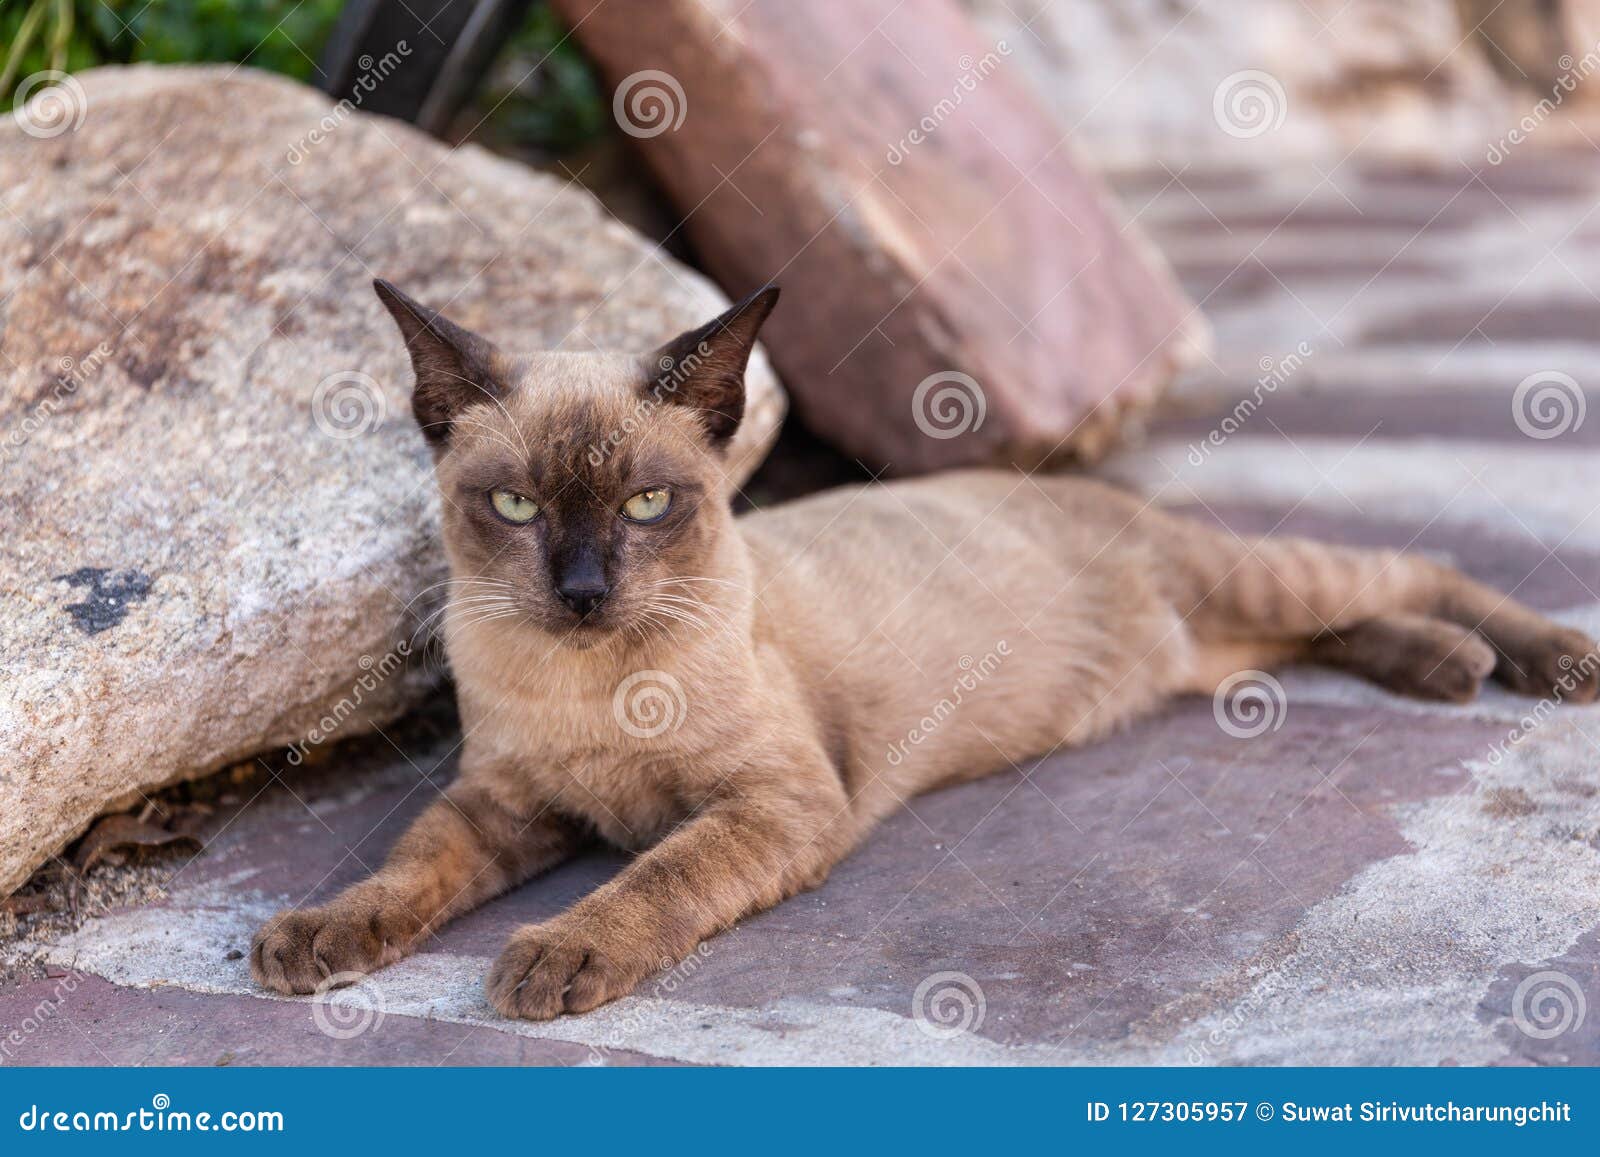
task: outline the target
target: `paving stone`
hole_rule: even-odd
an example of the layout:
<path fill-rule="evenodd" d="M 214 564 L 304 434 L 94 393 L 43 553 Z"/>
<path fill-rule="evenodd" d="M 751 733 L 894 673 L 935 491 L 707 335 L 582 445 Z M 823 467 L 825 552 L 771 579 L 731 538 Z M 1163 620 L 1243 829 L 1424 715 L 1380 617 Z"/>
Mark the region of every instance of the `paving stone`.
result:
<path fill-rule="evenodd" d="M 358 1061 L 392 1038 L 395 1059 L 425 1062 L 462 1040 L 489 1064 L 514 1056 L 527 1063 L 1326 1064 L 1600 1064 L 1596 951 L 1600 934 L 1600 707 L 1540 709 L 1493 688 L 1463 707 L 1411 702 L 1331 671 L 1282 671 L 1283 707 L 1254 738 L 1224 732 L 1212 701 L 1186 700 L 1113 740 L 911 801 L 820 887 L 709 942 L 691 971 L 649 981 L 639 995 L 587 1016 L 533 1026 L 494 1019 L 481 997 L 481 975 L 512 925 L 557 911 L 616 872 L 620 857 L 591 854 L 445 928 L 417 957 L 375 977 L 349 1000 L 387 1003 L 382 1034 L 312 1041 L 307 1056 Z M 1567 232 L 1590 206 L 1562 198 L 1546 220 L 1515 192 L 1504 216 L 1465 223 L 1427 250 L 1451 272 L 1394 263 L 1364 292 L 1359 281 L 1305 303 L 1269 279 L 1250 296 L 1212 303 L 1223 342 L 1209 379 L 1183 391 L 1187 412 L 1104 468 L 1194 516 L 1248 535 L 1274 531 L 1434 552 L 1565 621 L 1600 632 L 1600 533 L 1593 416 L 1548 439 L 1529 437 L 1515 423 L 1514 392 L 1525 375 L 1556 366 L 1581 375 L 1595 347 L 1512 330 L 1492 347 L 1443 333 L 1438 341 L 1375 345 L 1361 337 L 1374 315 L 1473 303 L 1490 313 L 1527 268 L 1488 268 L 1483 254 L 1513 253 L 1524 209 L 1574 270 L 1588 265 Z M 207 851 L 177 876 L 164 903 L 108 914 L 53 949 L 97 978 L 96 1009 L 118 1006 L 118 1037 L 168 1024 L 161 1000 L 248 1028 L 274 1023 L 248 1061 L 289 1060 L 308 1043 L 306 1003 L 264 998 L 228 954 L 278 903 L 319 896 L 359 876 L 452 771 L 448 737 L 332 777 L 302 771 L 241 810 L 214 816 Z M 1253 390 L 1260 358 L 1292 349 L 1312 326 L 1323 338 L 1316 352 L 1197 467 L 1186 452 Z M 975 1009 L 965 1031 L 935 1038 L 917 1017 L 917 991 L 946 973 Z M 1598 173 L 1594 157 L 1516 158 L 1584 169 L 1531 185 L 1587 189 Z M 0 995 L 0 1027 L 13 1024 L 38 1002 L 39 986 Z M 211 1038 L 170 1056 L 210 1064 Z M 84 1055 L 56 1026 L 50 1055 Z M 1384 181 L 1363 176 L 1356 198 L 1382 198 Z M 1546 997 L 1567 991 L 1572 1014 Z"/>

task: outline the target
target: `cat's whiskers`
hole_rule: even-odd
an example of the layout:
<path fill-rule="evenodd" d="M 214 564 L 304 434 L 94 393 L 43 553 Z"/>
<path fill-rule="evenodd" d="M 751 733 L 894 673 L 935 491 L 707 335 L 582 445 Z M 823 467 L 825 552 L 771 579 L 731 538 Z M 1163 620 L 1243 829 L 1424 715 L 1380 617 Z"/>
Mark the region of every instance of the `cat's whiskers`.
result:
<path fill-rule="evenodd" d="M 521 617 L 521 609 L 504 607 L 479 610 L 469 618 L 447 620 L 443 628 L 447 642 L 451 632 L 460 632 L 479 627 L 485 624 L 503 619 Z"/>
<path fill-rule="evenodd" d="M 472 576 L 450 577 L 430 584 L 415 595 L 401 608 L 400 617 L 402 617 L 417 603 L 433 592 L 443 587 L 458 586 L 464 587 L 475 585 L 497 589 L 512 590 L 512 584 L 504 580 Z"/>
<path fill-rule="evenodd" d="M 696 608 L 667 601 L 658 596 L 645 599 L 640 609 L 641 614 L 652 615 L 669 616 L 682 621 L 699 621 L 699 616 L 692 613 Z"/>
<path fill-rule="evenodd" d="M 507 603 L 494 603 L 470 608 L 447 620 L 445 625 L 470 625 L 492 615 L 516 613 L 519 608 Z"/>
<path fill-rule="evenodd" d="M 515 609 L 515 604 L 509 599 L 497 596 L 482 596 L 454 603 L 446 610 L 455 618 L 466 618 L 478 611 L 494 608 L 499 609 Z"/>
<path fill-rule="evenodd" d="M 407 604 L 407 608 L 426 596 L 430 595 L 443 600 L 445 604 L 464 595 L 482 593 L 507 594 L 516 589 L 508 583 L 493 582 L 486 580 L 473 579 L 450 584 L 450 589 L 439 592 L 439 588 L 448 585 L 443 583 L 436 584 L 421 593 Z"/>
<path fill-rule="evenodd" d="M 709 633 L 709 628 L 714 626 L 724 631 L 730 630 L 726 620 L 716 618 L 704 608 L 690 604 L 681 604 L 656 602 L 651 605 L 652 610 L 662 615 L 672 617 L 699 627 Z"/>
<path fill-rule="evenodd" d="M 732 621 L 730 615 L 725 609 L 700 598 L 678 594 L 658 592 L 650 596 L 650 601 L 667 605 L 679 606 L 715 619 L 731 627 Z"/>
<path fill-rule="evenodd" d="M 691 584 L 711 584 L 715 586 L 722 586 L 737 590 L 744 588 L 744 584 L 708 576 L 684 575 L 658 579 L 646 584 L 643 589 L 649 591 L 674 593 L 682 597 L 688 597 L 707 606 L 713 605 L 708 601 L 716 592 L 697 591 Z"/>
<path fill-rule="evenodd" d="M 693 619 L 674 613 L 665 611 L 658 608 L 650 613 L 649 620 L 655 624 L 669 629 L 675 623 L 704 633 L 708 633 L 708 625 L 701 621 Z"/>
<path fill-rule="evenodd" d="M 513 599 L 503 593 L 472 595 L 452 600 L 445 606 L 444 611 L 465 614 L 476 608 L 488 606 L 498 606 L 510 609 L 516 605 Z"/>
<path fill-rule="evenodd" d="M 653 628 L 690 628 L 708 637 L 720 634 L 738 635 L 728 610 L 708 600 L 706 587 L 740 588 L 742 584 L 705 575 L 679 575 L 654 580 L 642 585 L 643 604 L 618 633 L 624 642 L 646 642 Z M 449 577 L 427 585 L 407 602 L 401 616 L 432 595 L 444 591 L 443 600 L 419 619 L 410 639 L 413 646 L 423 637 L 434 637 L 447 641 L 451 633 L 526 614 L 513 600 L 518 586 L 504 579 L 471 575 Z"/>
<path fill-rule="evenodd" d="M 676 622 L 692 627 L 709 636 L 718 633 L 735 634 L 731 621 L 718 609 L 706 604 L 676 596 L 659 594 L 646 600 L 641 612 L 641 617 L 661 623 Z"/>
<path fill-rule="evenodd" d="M 648 603 L 652 606 L 677 608 L 693 614 L 702 612 L 713 613 L 715 609 L 699 601 L 678 596 L 661 594 L 657 593 L 649 598 Z"/>
<path fill-rule="evenodd" d="M 744 584 L 724 579 L 715 578 L 708 576 L 684 575 L 682 576 L 673 576 L 657 580 L 647 585 L 651 587 L 661 587 L 689 583 L 704 583 L 720 585 L 735 588 L 742 588 Z"/>
<path fill-rule="evenodd" d="M 441 620 L 453 610 L 459 613 L 464 610 L 488 610 L 491 606 L 512 609 L 515 605 L 510 595 L 515 589 L 510 583 L 502 580 L 487 580 L 474 577 L 432 584 L 429 590 L 454 583 L 467 593 L 450 592 L 445 601 L 421 618 L 411 636 L 411 645 L 415 645 L 417 638 L 425 634 L 438 636 Z"/>

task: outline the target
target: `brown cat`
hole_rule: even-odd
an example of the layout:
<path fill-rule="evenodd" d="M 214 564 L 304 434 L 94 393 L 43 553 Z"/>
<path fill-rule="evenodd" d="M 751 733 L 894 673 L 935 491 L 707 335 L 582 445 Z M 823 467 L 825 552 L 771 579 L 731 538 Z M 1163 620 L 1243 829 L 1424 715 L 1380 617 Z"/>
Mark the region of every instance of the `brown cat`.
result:
<path fill-rule="evenodd" d="M 875 824 L 911 795 L 1100 737 L 1183 693 L 1211 693 L 1232 672 L 1300 658 L 1338 665 L 1407 694 L 1466 701 L 1489 673 L 1518 690 L 1589 702 L 1599 687 L 1592 641 L 1427 558 L 1288 540 L 1246 541 L 1166 514 L 1096 481 L 981 470 L 833 491 L 735 520 L 721 455 L 742 414 L 744 365 L 778 292 L 768 288 L 648 356 L 553 353 L 511 356 L 377 282 L 414 359 L 414 413 L 433 449 L 454 586 L 444 631 L 466 734 L 459 779 L 415 821 L 380 872 L 319 907 L 281 913 L 257 934 L 250 961 L 259 983 L 299 994 L 398 961 L 441 924 L 556 864 L 595 836 L 640 853 L 625 870 L 556 919 L 516 930 L 488 977 L 488 998 L 504 1014 L 541 1020 L 610 1001 L 736 921 L 820 882 Z"/>

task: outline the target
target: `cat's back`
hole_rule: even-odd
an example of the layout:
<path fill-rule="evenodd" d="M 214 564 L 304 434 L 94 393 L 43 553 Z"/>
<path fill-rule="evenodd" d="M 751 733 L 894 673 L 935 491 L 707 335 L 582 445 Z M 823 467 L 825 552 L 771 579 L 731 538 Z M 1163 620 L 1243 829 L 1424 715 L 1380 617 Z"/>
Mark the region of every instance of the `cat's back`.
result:
<path fill-rule="evenodd" d="M 1138 663 L 1157 656 L 1161 668 L 1179 669 L 1185 643 L 1169 601 L 1158 588 L 1151 536 L 1142 528 L 1140 500 L 1096 481 L 1066 477 L 1034 477 L 1007 470 L 971 470 L 831 491 L 739 519 L 754 565 L 758 646 L 781 658 L 830 734 L 849 736 L 849 756 L 840 763 L 861 773 L 903 766 L 922 786 L 993 764 L 997 751 L 1014 760 L 1053 746 L 1070 720 L 1074 740 L 1102 733 L 1157 692 L 1127 676 Z M 939 744 L 903 750 L 909 725 L 946 702 L 976 727 L 941 729 Z M 988 737 L 1006 737 L 998 749 Z"/>
<path fill-rule="evenodd" d="M 1093 479 L 1056 475 L 1032 475 L 1005 469 L 970 469 L 901 480 L 839 487 L 741 516 L 739 525 L 761 561 L 782 566 L 809 564 L 832 567 L 868 557 L 879 571 L 891 556 L 919 559 L 975 550 L 984 554 L 1002 547 L 1022 549 L 1016 560 L 1022 567 L 1037 563 L 1040 550 L 1056 553 L 1103 547 L 1107 537 L 1137 514 L 1141 504 L 1127 493 Z"/>
<path fill-rule="evenodd" d="M 903 625 L 912 636 L 925 629 L 930 610 L 943 618 L 965 615 L 974 626 L 1031 617 L 1058 600 L 1069 577 L 1079 600 L 1100 601 L 1104 592 L 1143 582 L 1150 570 L 1147 542 L 1130 530 L 1143 505 L 1131 495 L 1093 480 L 1058 476 L 1035 477 L 1003 469 L 977 469 L 891 482 L 839 488 L 741 517 L 738 522 L 750 550 L 763 607 L 804 621 L 829 620 L 858 633 L 882 622 Z"/>

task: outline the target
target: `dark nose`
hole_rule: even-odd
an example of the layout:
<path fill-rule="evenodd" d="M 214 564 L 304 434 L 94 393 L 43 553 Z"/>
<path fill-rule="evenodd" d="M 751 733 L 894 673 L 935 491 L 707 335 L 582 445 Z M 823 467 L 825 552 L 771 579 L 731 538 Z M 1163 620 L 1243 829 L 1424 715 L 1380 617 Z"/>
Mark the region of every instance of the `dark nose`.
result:
<path fill-rule="evenodd" d="M 600 606 L 610 592 L 610 588 L 603 585 L 564 585 L 558 588 L 557 593 L 565 604 L 580 615 L 587 615 Z"/>

